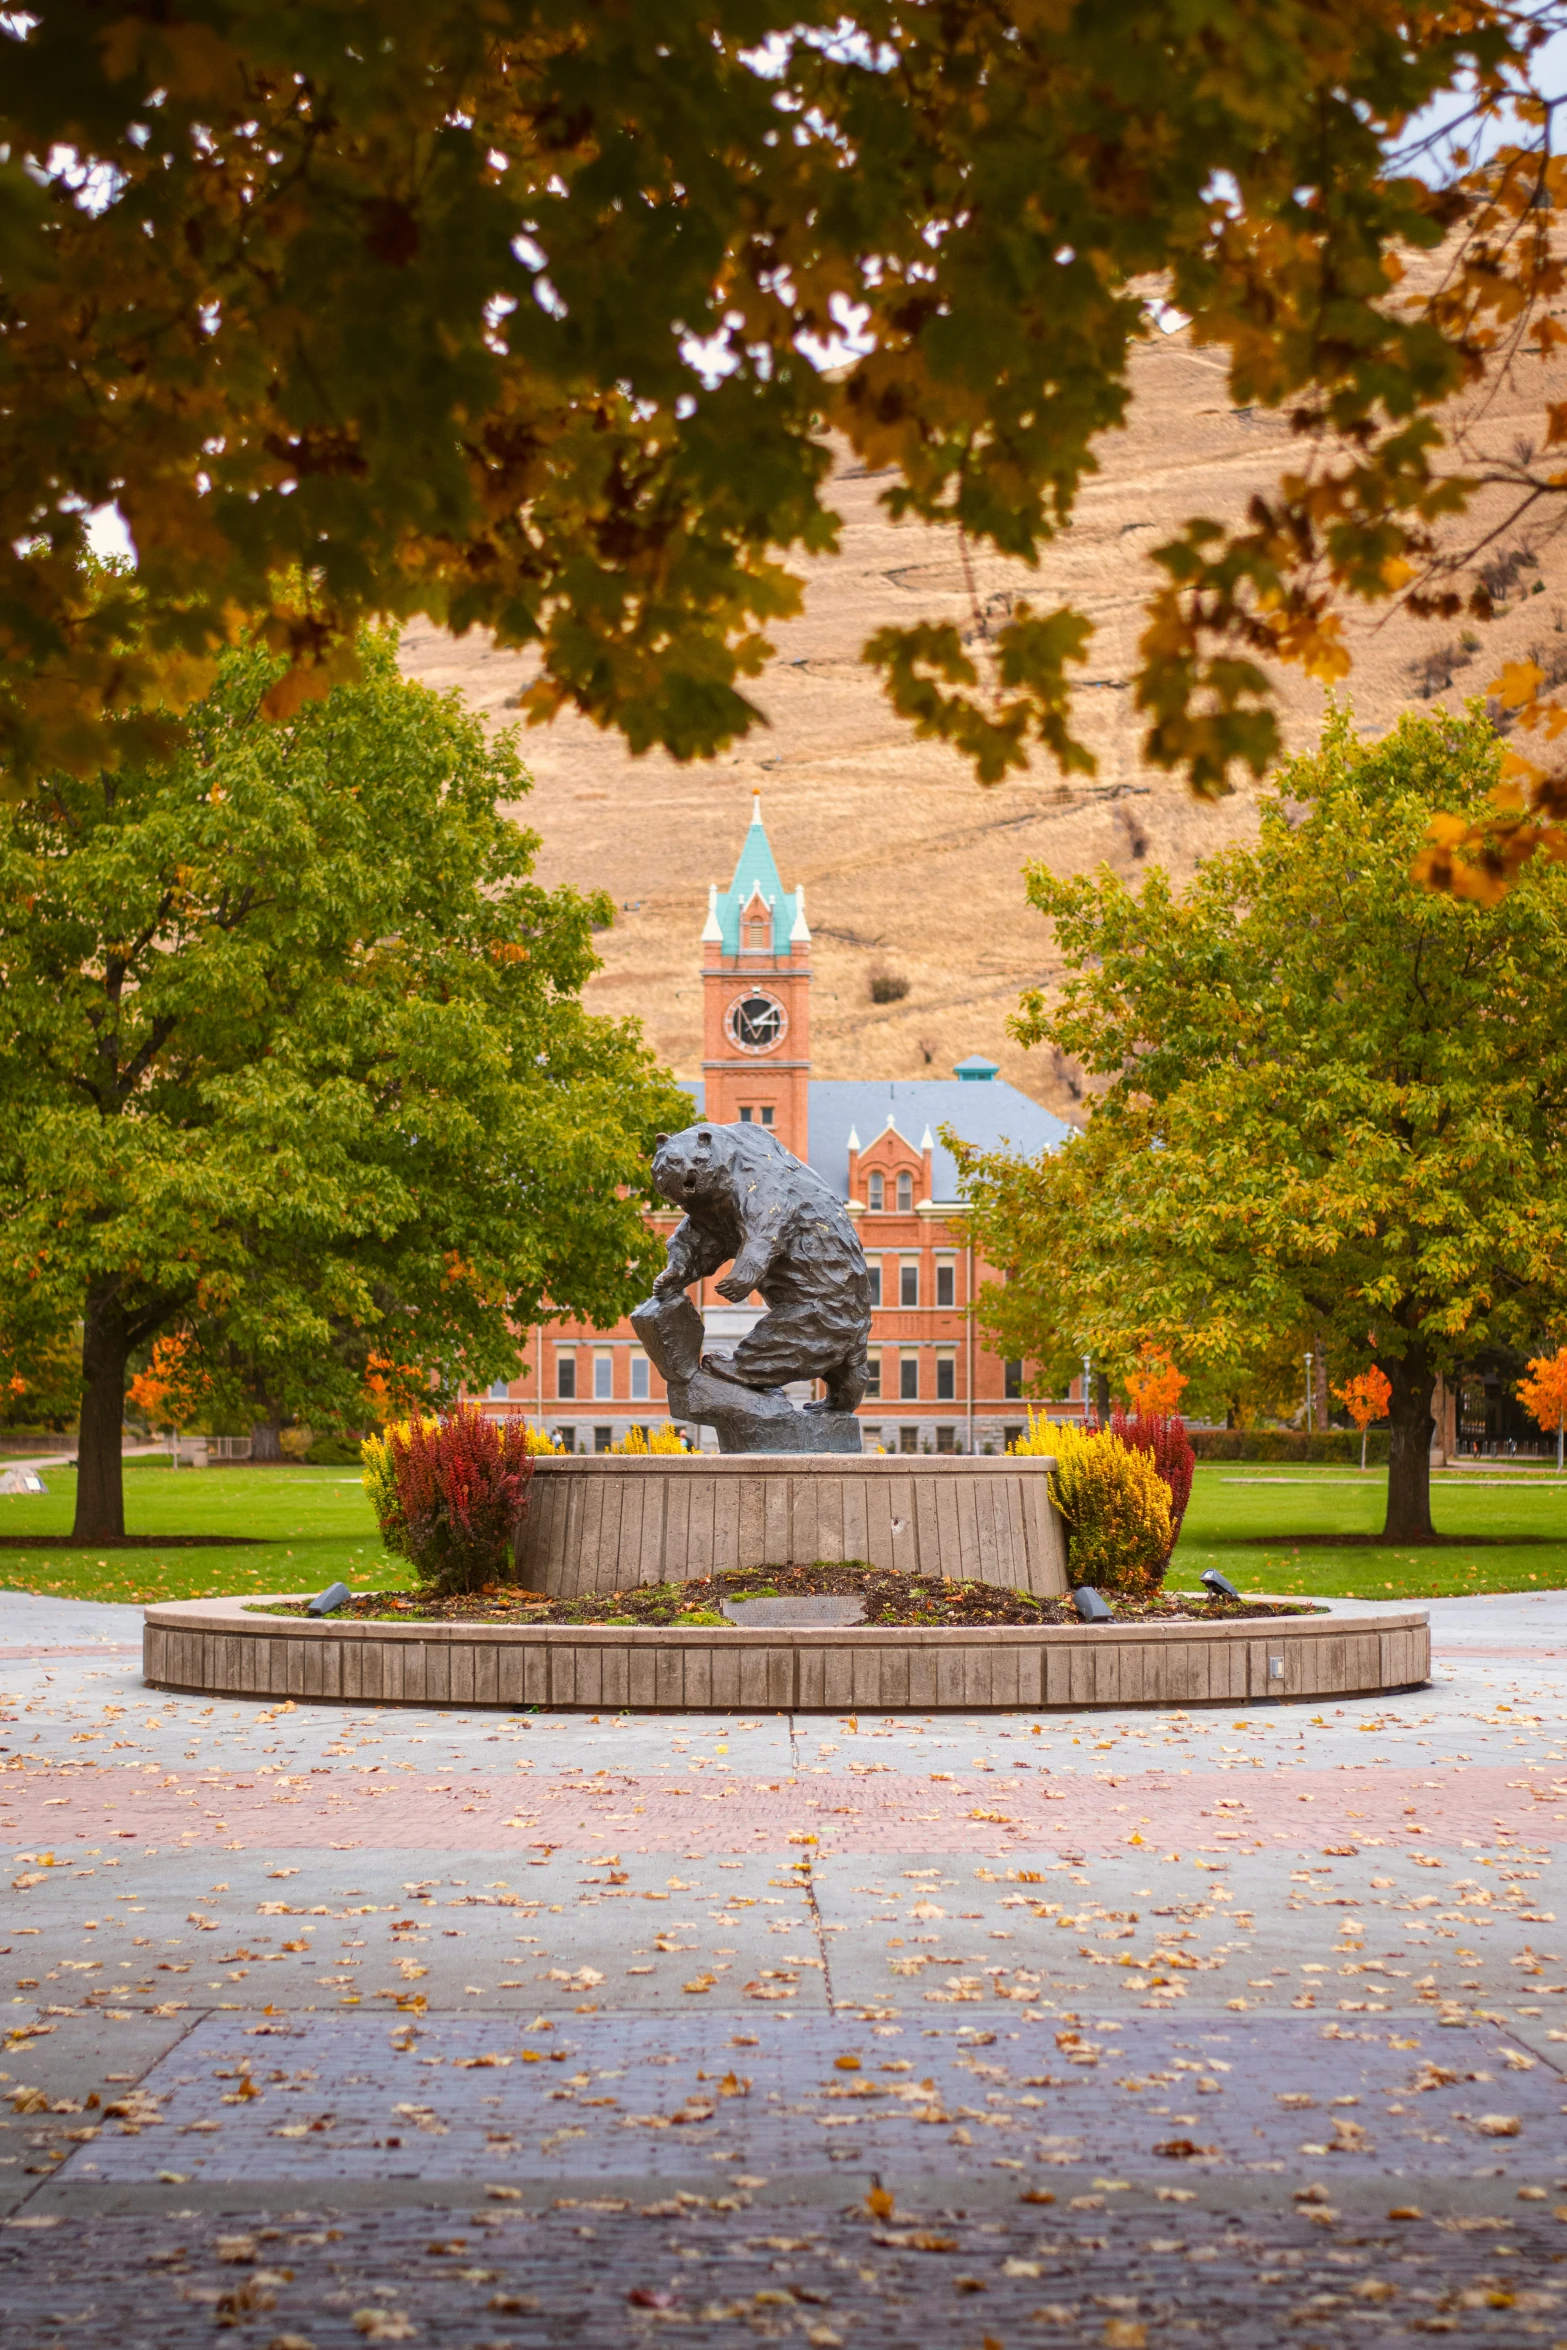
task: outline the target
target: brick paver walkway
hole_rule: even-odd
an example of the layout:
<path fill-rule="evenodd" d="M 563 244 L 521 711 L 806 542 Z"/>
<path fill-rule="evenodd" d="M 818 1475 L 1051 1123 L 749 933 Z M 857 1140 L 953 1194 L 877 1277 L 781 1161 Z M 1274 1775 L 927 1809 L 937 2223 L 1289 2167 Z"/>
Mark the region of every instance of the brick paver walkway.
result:
<path fill-rule="evenodd" d="M 1172 1715 L 603 1718 L 240 1705 L 142 1689 L 133 1612 L 0 1596 L 0 1819 L 9 1863 L 0 1973 L 0 2294 L 6 2350 L 241 2340 L 282 2350 L 363 2342 L 620 2345 L 676 2331 L 717 2345 L 773 2339 L 856 2346 L 1297 2342 L 1318 2348 L 1437 2332 L 1489 2343 L 1567 2343 L 1567 1944 L 1559 1843 L 1567 1822 L 1567 1597 L 1438 1604 L 1435 1685 L 1379 1703 Z"/>

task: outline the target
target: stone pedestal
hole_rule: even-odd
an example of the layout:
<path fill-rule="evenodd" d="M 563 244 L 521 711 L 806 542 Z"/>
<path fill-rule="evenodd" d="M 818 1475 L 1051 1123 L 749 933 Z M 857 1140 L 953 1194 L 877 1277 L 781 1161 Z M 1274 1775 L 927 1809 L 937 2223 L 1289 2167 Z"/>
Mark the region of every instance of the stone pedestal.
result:
<path fill-rule="evenodd" d="M 541 1456 L 535 1463 L 528 1514 L 517 1539 L 518 1575 L 524 1586 L 557 1597 L 575 1597 L 703 1576 L 725 1569 L 857 1560 L 906 1572 L 987 1581 L 1053 1597 L 1067 1590 L 1065 1529 L 1049 1497 L 1047 1457 L 824 1455 L 771 1453 L 734 1456 Z"/>

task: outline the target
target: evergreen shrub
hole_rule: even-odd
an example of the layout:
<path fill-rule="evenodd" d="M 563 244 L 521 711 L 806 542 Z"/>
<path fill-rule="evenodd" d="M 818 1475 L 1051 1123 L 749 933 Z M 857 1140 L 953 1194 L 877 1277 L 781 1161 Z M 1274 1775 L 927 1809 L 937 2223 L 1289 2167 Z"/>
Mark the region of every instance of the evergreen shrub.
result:
<path fill-rule="evenodd" d="M 1308 1434 L 1302 1429 L 1199 1429 L 1187 1431 L 1197 1461 L 1310 1462 L 1360 1464 L 1360 1439 L 1357 1431 L 1333 1429 Z M 1389 1436 L 1387 1428 L 1367 1431 L 1367 1463 L 1387 1464 Z"/>

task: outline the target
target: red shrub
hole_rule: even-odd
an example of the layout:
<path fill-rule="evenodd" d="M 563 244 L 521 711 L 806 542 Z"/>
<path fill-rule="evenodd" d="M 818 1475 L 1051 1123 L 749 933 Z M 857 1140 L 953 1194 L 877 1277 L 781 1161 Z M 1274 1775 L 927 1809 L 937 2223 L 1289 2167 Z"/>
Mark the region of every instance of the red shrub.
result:
<path fill-rule="evenodd" d="M 1171 1555 L 1179 1536 L 1192 1485 L 1195 1455 L 1182 1418 L 1178 1415 L 1161 1415 L 1138 1412 L 1129 1415 L 1119 1403 L 1112 1410 L 1109 1432 L 1128 1449 L 1148 1452 L 1170 1495 L 1172 1529 Z"/>
<path fill-rule="evenodd" d="M 510 1575 L 516 1529 L 526 1512 L 533 1461 L 528 1451 L 522 1418 L 498 1420 L 470 1408 L 461 1408 L 432 1427 L 414 1420 L 405 1430 L 390 1428 L 388 1438 L 399 1505 L 408 1530 L 404 1546 L 420 1577 L 444 1591 L 471 1591 Z"/>

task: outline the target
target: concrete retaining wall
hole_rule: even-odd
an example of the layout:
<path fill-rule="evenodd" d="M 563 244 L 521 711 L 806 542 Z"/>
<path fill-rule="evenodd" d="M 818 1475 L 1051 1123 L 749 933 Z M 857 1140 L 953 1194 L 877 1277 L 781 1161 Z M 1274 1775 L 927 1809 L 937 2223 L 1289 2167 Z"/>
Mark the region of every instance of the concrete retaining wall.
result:
<path fill-rule="evenodd" d="M 1206 1624 L 926 1629 L 652 1628 L 311 1622 L 249 1613 L 254 1603 L 227 1599 L 166 1603 L 145 1610 L 144 1675 L 151 1686 L 213 1694 L 355 1703 L 608 1709 L 955 1710 L 1254 1703 L 1263 1698 L 1323 1699 L 1409 1687 L 1429 1678 L 1429 1624 L 1424 1612 Z"/>
<path fill-rule="evenodd" d="M 606 1455 L 538 1459 L 517 1550 L 519 1581 L 553 1597 L 576 1597 L 704 1576 L 722 1568 L 797 1565 L 853 1558 L 905 1572 L 983 1580 L 1053 1597 L 1067 1590 L 1065 1531 L 1049 1497 L 1048 1457 L 762 1455 L 629 1457 Z"/>

